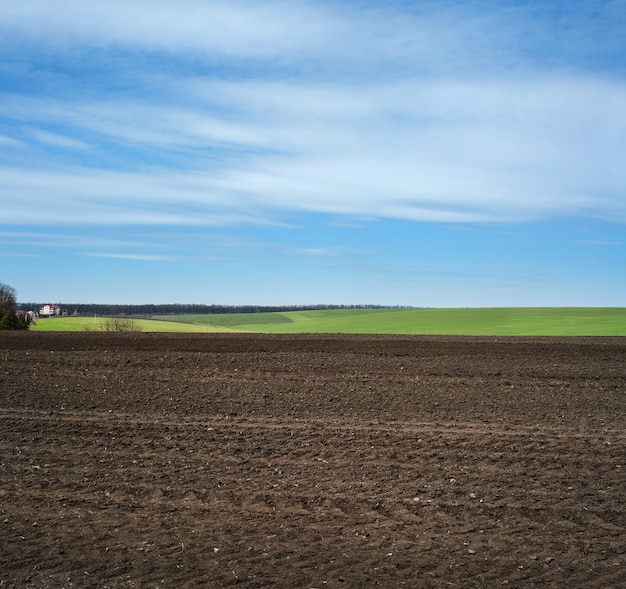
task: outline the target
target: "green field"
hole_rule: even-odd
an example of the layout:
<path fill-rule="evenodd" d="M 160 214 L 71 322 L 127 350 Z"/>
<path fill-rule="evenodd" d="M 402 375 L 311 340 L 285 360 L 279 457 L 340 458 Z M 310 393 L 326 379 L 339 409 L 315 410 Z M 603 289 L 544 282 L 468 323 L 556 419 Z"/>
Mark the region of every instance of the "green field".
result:
<path fill-rule="evenodd" d="M 61 331 L 84 332 L 96 332 L 103 331 L 105 321 L 105 317 L 99 317 L 94 319 L 94 317 L 50 317 L 52 318 L 39 319 L 35 325 L 30 328 L 31 331 Z M 191 333 L 224 331 L 221 329 L 212 327 L 208 325 L 199 325 L 187 323 L 170 321 L 146 320 L 143 319 L 135 321 L 140 330 L 144 332 L 186 332 Z"/>
<path fill-rule="evenodd" d="M 626 336 L 626 308 L 470 308 L 466 309 L 360 309 L 236 314 L 180 315 L 156 317 L 151 320 L 136 320 L 137 324 L 143 332 L 189 332 L 318 333 L 375 334 L 496 335 L 501 336 L 543 335 L 550 336 Z M 89 317 L 58 317 L 40 320 L 31 329 L 35 331 L 101 331 L 104 319 Z"/>

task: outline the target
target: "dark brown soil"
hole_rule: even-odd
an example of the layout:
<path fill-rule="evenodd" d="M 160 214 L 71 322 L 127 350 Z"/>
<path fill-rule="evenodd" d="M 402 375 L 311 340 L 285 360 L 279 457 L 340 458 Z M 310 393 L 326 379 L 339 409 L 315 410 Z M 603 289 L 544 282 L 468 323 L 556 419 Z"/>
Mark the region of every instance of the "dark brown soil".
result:
<path fill-rule="evenodd" d="M 565 339 L 303 336 L 3 333 L 0 337 L 0 587 L 242 587 L 322 588 L 353 587 L 626 587 L 626 339 Z"/>

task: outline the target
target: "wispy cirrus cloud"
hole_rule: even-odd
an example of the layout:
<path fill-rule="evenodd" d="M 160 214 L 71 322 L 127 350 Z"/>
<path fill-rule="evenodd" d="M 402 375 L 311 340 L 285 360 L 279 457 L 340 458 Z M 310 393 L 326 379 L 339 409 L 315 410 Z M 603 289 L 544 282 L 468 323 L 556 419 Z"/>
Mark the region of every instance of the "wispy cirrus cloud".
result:
<path fill-rule="evenodd" d="M 48 144 L 54 147 L 66 149 L 88 149 L 89 147 L 85 142 L 68 137 L 36 129 L 32 129 L 30 133 L 35 140 L 42 143 Z"/>
<path fill-rule="evenodd" d="M 54 4 L 36 0 L 6 7 L 0 27 L 10 60 L 38 62 L 37 71 L 59 69 L 37 92 L 26 84 L 34 68 L 3 68 L 21 81 L 26 90 L 5 87 L 0 99 L 0 114 L 14 137 L 35 139 L 44 152 L 34 150 L 29 167 L 27 153 L 17 165 L 0 167 L 6 223 L 21 223 L 24 207 L 41 208 L 51 199 L 60 204 L 40 222 L 209 226 L 284 223 L 290 212 L 311 212 L 350 217 L 392 218 L 439 222 L 502 222 L 585 215 L 599 218 L 626 219 L 623 191 L 626 180 L 621 154 L 626 153 L 626 80 L 618 73 L 588 68 L 619 50 L 619 27 L 606 27 L 618 14 L 615 3 L 605 2 L 591 16 L 585 4 L 576 3 L 568 15 L 568 28 L 549 27 L 557 16 L 545 7 L 501 3 L 495 10 L 455 2 L 387 5 L 304 2 L 155 2 L 114 0 L 105 6 L 69 0 Z M 55 68 L 40 55 L 48 50 L 60 61 Z M 98 83 L 97 72 L 107 71 L 110 87 Z M 81 51 L 90 53 L 92 64 L 79 62 Z M 9 156 L 16 139 L 0 144 Z M 601 51 L 596 45 L 599 33 L 605 33 Z M 543 55 L 538 55 L 535 40 L 542 40 Z"/>
<path fill-rule="evenodd" d="M 99 252 L 87 252 L 82 255 L 90 257 L 103 258 L 107 258 L 123 260 L 148 261 L 149 262 L 166 262 L 179 261 L 183 258 L 169 255 L 156 255 L 137 253 L 117 253 L 105 252 L 107 253 Z"/>
<path fill-rule="evenodd" d="M 299 70 L 324 66 L 324 72 L 337 71 L 333 66 L 361 74 L 384 63 L 394 69 L 462 74 L 462 67 L 477 71 L 486 67 L 506 68 L 536 61 L 558 66 L 575 61 L 586 65 L 593 57 L 595 66 L 608 56 L 618 57 L 623 48 L 625 27 L 623 3 L 617 0 L 597 2 L 571 2 L 565 13 L 551 3 L 467 3 L 458 1 L 409 3 L 333 2 L 271 0 L 261 3 L 250 0 L 215 0 L 209 3 L 198 0 L 181 0 L 175 3 L 164 0 L 111 0 L 105 4 L 63 0 L 52 5 L 44 0 L 31 0 L 26 3 L 5 3 L 1 27 L 8 47 L 43 47 L 57 51 L 86 47 L 108 51 L 115 49 L 208 57 L 211 63 L 236 60 L 255 61 L 255 68 L 264 63 L 274 70 L 289 66 Z"/>
<path fill-rule="evenodd" d="M 77 0 L 66 0 L 53 7 L 45 1 L 35 0 L 25 4 L 13 6 L 5 12 L 3 20 L 6 29 L 37 38 L 37 43 L 63 50 L 71 46 L 82 45 L 105 48 L 126 47 L 148 51 L 159 50 L 176 53 L 193 51 L 207 53 L 217 52 L 235 57 L 261 56 L 265 58 L 283 54 L 288 51 L 303 51 L 319 47 L 319 42 L 345 29 L 347 24 L 338 23 L 330 11 L 315 3 L 302 2 L 297 5 L 282 1 L 272 1 L 261 4 L 247 0 L 242 1 L 205 3 L 198 0 L 184 0 L 175 4 L 161 0 L 152 1 L 138 0 L 131 2 L 113 0 L 106 5 L 86 4 Z"/>
<path fill-rule="evenodd" d="M 585 76 L 569 76 L 563 79 L 513 80 L 453 83 L 439 80 L 387 85 L 363 85 L 355 89 L 331 84 L 322 88 L 300 83 L 248 82 L 206 85 L 199 98 L 208 93 L 224 114 L 222 121 L 199 103 L 186 111 L 165 106 L 141 108 L 141 104 L 52 105 L 49 119 L 62 120 L 76 132 L 90 133 L 93 141 L 115 142 L 122 150 L 144 148 L 169 153 L 180 149 L 187 155 L 186 170 L 161 168 L 153 171 L 143 155 L 134 160 L 145 170 L 131 173 L 72 166 L 61 172 L 29 170 L 0 170 L 5 186 L 11 186 L 20 203 L 31 202 L 33 206 L 51 194 L 66 204 L 63 215 L 67 221 L 85 222 L 91 208 L 99 211 L 93 222 L 184 223 L 259 222 L 276 209 L 447 221 L 479 221 L 541 218 L 560 213 L 613 217 L 625 215 L 620 187 L 626 185 L 620 154 L 626 152 L 626 116 L 620 107 L 626 100 L 626 85 Z M 40 103 L 38 119 L 47 119 L 46 104 Z M 39 135 L 54 144 L 56 135 Z M 151 203 L 150 211 L 141 210 L 145 202 Z M 166 213 L 157 204 L 171 205 Z M 604 198 L 596 197 L 599 184 Z"/>
<path fill-rule="evenodd" d="M 0 146 L 2 146 L 11 148 L 20 147 L 24 144 L 20 141 L 11 137 L 0 135 Z"/>

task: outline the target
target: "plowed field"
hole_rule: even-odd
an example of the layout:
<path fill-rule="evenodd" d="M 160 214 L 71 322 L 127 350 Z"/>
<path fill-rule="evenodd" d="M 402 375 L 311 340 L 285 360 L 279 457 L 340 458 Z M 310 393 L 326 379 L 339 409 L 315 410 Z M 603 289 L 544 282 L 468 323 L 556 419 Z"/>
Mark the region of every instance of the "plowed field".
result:
<path fill-rule="evenodd" d="M 318 588 L 357 587 L 626 587 L 626 339 L 555 339 L 358 336 L 297 336 L 5 333 L 0 335 L 0 587 L 314 587 Z"/>

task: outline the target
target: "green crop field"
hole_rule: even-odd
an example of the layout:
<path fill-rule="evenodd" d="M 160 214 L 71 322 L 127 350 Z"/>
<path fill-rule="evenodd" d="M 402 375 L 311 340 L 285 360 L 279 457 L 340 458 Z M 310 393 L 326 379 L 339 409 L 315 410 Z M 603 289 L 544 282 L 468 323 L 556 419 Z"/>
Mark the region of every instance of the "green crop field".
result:
<path fill-rule="evenodd" d="M 35 325 L 31 326 L 31 331 L 71 331 L 100 332 L 104 331 L 105 321 L 105 317 L 50 317 L 52 318 L 39 319 Z M 186 332 L 190 333 L 223 331 L 220 329 L 207 325 L 169 321 L 149 320 L 139 319 L 134 321 L 139 329 L 144 332 Z"/>
<path fill-rule="evenodd" d="M 154 319 L 172 322 L 178 322 L 218 328 L 236 328 L 241 325 L 254 325 L 259 326 L 263 331 L 265 326 L 270 326 L 276 324 L 285 324 L 294 322 L 284 313 L 234 313 L 230 314 L 208 314 L 155 316 Z"/>
<path fill-rule="evenodd" d="M 531 335 L 560 336 L 626 336 L 626 308 L 470 308 L 466 309 L 363 309 L 304 311 L 276 313 L 252 313 L 160 316 L 149 320 L 137 319 L 136 324 L 141 330 L 147 332 L 189 332 L 321 333 L 372 334 L 417 334 L 527 336 Z M 39 320 L 31 329 L 35 331 L 102 331 L 104 318 L 84 317 L 57 317 Z"/>
<path fill-rule="evenodd" d="M 570 336 L 593 335 L 626 335 L 626 309 L 620 308 L 486 308 L 482 309 L 361 309 L 310 311 L 262 314 L 254 318 L 249 315 L 239 315 L 237 321 L 229 324 L 229 330 L 265 333 L 336 333 L 486 335 L 549 335 Z"/>

